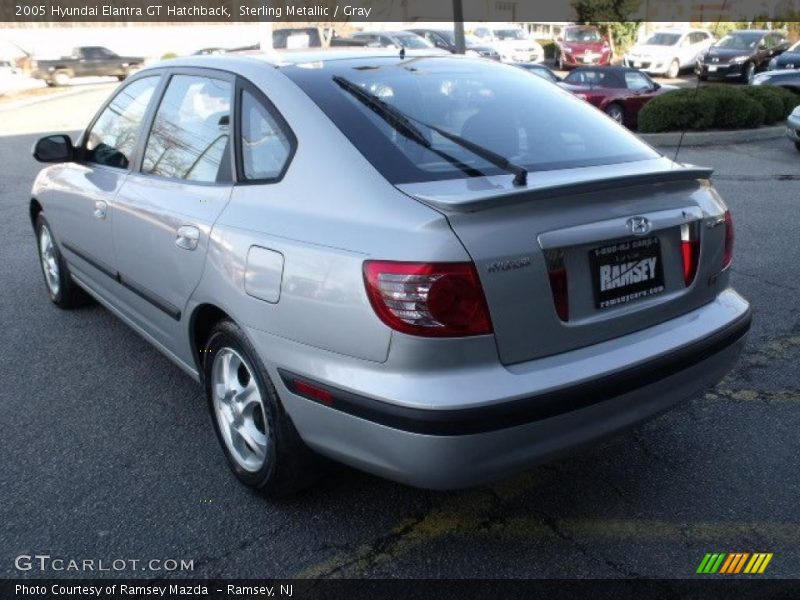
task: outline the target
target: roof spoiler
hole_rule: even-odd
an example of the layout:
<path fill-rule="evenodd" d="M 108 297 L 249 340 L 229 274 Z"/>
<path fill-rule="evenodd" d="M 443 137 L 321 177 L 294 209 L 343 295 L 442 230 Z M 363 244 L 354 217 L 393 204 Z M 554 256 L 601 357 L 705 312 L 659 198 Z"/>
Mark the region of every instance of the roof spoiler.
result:
<path fill-rule="evenodd" d="M 411 192 L 412 196 L 424 203 L 444 212 L 471 212 L 534 200 L 637 186 L 685 181 L 708 180 L 714 169 L 692 166 L 681 167 L 633 174 L 629 173 L 567 182 L 543 182 L 537 186 L 535 172 L 531 173 L 528 186 L 523 188 L 509 188 L 445 195 L 418 193 Z"/>

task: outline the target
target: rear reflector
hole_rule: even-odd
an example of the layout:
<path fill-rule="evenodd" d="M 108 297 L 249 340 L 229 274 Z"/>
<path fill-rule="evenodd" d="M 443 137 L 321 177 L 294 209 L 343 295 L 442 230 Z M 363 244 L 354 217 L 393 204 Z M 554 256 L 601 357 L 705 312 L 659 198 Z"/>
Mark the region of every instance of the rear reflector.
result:
<path fill-rule="evenodd" d="M 683 273 L 684 282 L 686 287 L 689 287 L 694 280 L 697 270 L 699 255 L 699 242 L 698 227 L 697 223 L 681 225 L 681 246 Z"/>
<path fill-rule="evenodd" d="M 725 241 L 722 265 L 722 269 L 729 267 L 732 261 L 734 238 L 734 230 L 732 216 L 729 209 L 724 213 L 725 229 Z"/>
<path fill-rule="evenodd" d="M 328 405 L 333 405 L 333 397 L 330 391 L 321 388 L 299 379 L 296 378 L 292 380 L 293 390 L 297 394 L 322 403 Z"/>
<path fill-rule="evenodd" d="M 422 263 L 375 261 L 365 261 L 364 266 L 365 284 L 369 299 L 378 317 L 387 325 L 395 330 L 413 335 L 439 337 L 452 337 L 488 334 L 493 332 L 489 312 L 475 266 L 471 263 Z"/>
<path fill-rule="evenodd" d="M 567 273 L 564 262 L 564 255 L 562 250 L 551 250 L 546 252 L 546 257 L 548 269 L 548 273 L 555 310 L 560 320 L 566 322 L 569 320 L 569 301 Z"/>

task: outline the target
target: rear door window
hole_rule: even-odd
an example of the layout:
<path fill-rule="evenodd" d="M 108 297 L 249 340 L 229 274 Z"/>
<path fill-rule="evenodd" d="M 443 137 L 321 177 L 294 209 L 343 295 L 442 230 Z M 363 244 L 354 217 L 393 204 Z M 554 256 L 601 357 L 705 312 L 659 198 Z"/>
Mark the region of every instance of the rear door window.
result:
<path fill-rule="evenodd" d="M 172 76 L 157 111 L 146 146 L 142 167 L 142 173 L 203 183 L 226 182 L 231 180 L 230 138 L 232 85 L 229 81 L 202 76 L 178 74 Z"/>

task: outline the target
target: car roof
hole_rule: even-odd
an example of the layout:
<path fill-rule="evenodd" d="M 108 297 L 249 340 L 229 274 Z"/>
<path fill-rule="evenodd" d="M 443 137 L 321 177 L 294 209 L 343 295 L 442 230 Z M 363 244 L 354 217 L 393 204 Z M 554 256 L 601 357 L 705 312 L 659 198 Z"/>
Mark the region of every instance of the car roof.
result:
<path fill-rule="evenodd" d="M 366 30 L 352 34 L 354 37 L 360 34 L 379 35 L 381 34 L 386 35 L 391 35 L 408 34 L 413 32 L 406 30 Z"/>
<path fill-rule="evenodd" d="M 153 68 L 182 67 L 200 67 L 233 70 L 239 65 L 251 65 L 255 62 L 278 68 L 304 64 L 355 59 L 370 60 L 378 58 L 399 58 L 400 52 L 393 48 L 338 47 L 334 48 L 321 48 L 290 50 L 283 50 L 268 52 L 257 50 L 225 54 L 181 57 L 163 61 L 147 67 L 143 71 Z M 415 57 L 448 58 L 454 60 L 461 60 L 469 58 L 440 52 L 433 48 L 424 49 L 405 49 L 404 55 L 406 58 Z"/>

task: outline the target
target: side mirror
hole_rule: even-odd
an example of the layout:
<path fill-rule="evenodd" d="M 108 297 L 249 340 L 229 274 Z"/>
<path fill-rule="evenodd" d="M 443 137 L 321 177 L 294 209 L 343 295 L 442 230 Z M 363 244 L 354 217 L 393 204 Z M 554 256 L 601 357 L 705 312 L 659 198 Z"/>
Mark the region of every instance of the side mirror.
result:
<path fill-rule="evenodd" d="M 38 140 L 35 144 L 33 150 L 33 156 L 38 162 L 49 163 L 68 162 L 73 160 L 75 155 L 75 149 L 69 136 L 64 134 L 57 134 L 44 137 Z"/>

